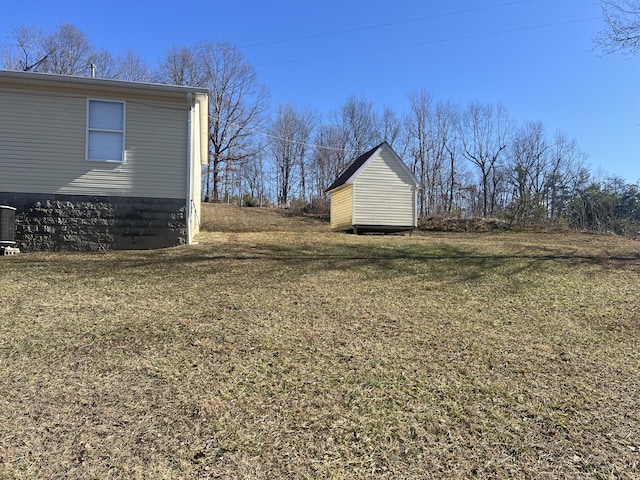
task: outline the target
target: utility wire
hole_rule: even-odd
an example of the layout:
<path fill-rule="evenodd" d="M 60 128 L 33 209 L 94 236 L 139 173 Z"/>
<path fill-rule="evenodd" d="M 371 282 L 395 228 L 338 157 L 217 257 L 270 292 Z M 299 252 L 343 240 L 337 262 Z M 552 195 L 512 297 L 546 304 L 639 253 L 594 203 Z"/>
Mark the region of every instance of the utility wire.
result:
<path fill-rule="evenodd" d="M 359 151 L 355 149 L 341 148 L 322 145 L 317 144 L 313 143 L 303 142 L 297 141 L 271 134 L 263 132 L 253 128 L 239 125 L 232 122 L 228 122 L 220 119 L 220 123 L 223 123 L 227 125 L 242 128 L 251 132 L 255 134 L 260 135 L 273 140 L 279 140 L 284 141 L 298 145 L 313 148 L 334 151 L 359 153 Z M 209 115 L 209 118 L 213 118 L 213 115 Z"/>
<path fill-rule="evenodd" d="M 299 41 L 338 35 L 382 28 L 392 26 L 402 25 L 412 23 L 422 22 L 428 20 L 460 15 L 509 6 L 526 3 L 529 3 L 535 0 L 521 0 L 487 6 L 468 9 L 417 18 L 379 24 L 359 27 L 348 29 L 321 33 L 303 36 L 285 39 L 261 42 L 238 47 L 241 49 L 246 49 L 264 46 L 295 42 Z"/>
<path fill-rule="evenodd" d="M 320 60 L 348 56 L 407 48 L 464 40 L 474 39 L 492 36 L 540 29 L 598 20 L 602 20 L 602 17 L 591 17 L 587 18 L 530 26 L 515 28 L 462 36 L 427 41 L 408 44 L 404 44 L 363 50 L 330 54 L 319 56 L 294 59 L 263 63 L 254 65 L 256 67 L 260 67 L 311 61 Z"/>

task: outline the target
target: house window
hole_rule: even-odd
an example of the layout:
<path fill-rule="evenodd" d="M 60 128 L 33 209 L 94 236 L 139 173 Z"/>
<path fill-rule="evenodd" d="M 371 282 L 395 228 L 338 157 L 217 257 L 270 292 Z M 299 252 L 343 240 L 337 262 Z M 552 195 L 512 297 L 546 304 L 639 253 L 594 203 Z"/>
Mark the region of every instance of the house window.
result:
<path fill-rule="evenodd" d="M 125 103 L 117 101 L 95 100 L 89 99 L 87 106 L 87 126 L 86 159 L 92 161 L 124 162 L 125 127 Z"/>

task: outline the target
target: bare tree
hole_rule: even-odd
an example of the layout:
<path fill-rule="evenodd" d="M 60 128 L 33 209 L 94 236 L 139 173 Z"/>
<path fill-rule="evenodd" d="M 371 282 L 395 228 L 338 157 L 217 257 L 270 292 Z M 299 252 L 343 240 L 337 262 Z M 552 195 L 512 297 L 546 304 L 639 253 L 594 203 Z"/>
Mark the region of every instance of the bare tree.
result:
<path fill-rule="evenodd" d="M 314 142 L 316 146 L 314 150 L 312 162 L 314 196 L 325 198 L 324 191 L 348 165 L 349 161 L 385 140 L 391 144 L 399 139 L 402 126 L 402 122 L 389 107 L 385 108 L 381 116 L 374 110 L 373 104 L 365 99 L 354 96 L 350 96 L 342 105 L 332 112 L 328 122 L 318 128 Z"/>
<path fill-rule="evenodd" d="M 311 165 L 312 171 L 312 183 L 313 191 L 312 196 L 316 197 L 325 198 L 325 190 L 338 176 L 344 169 L 349 158 L 346 148 L 347 143 L 345 133 L 335 125 L 325 124 L 317 128 L 314 143 L 315 147 L 313 152 Z"/>
<path fill-rule="evenodd" d="M 102 50 L 102 51 L 93 52 L 88 59 L 87 70 L 86 75 L 94 75 L 98 78 L 113 79 L 117 79 L 119 74 L 119 68 L 116 64 L 116 60 L 106 51 Z"/>
<path fill-rule="evenodd" d="M 296 130 L 296 124 L 295 111 L 291 105 L 279 106 L 275 122 L 271 130 L 272 139 L 271 144 L 271 151 L 273 156 L 275 173 L 275 177 L 277 185 L 277 202 L 279 206 L 284 207 L 288 206 L 290 199 L 290 195 L 293 184 L 293 170 L 296 164 L 297 159 Z"/>
<path fill-rule="evenodd" d="M 525 122 L 514 134 L 509 149 L 511 161 L 509 168 L 509 175 L 510 181 L 513 186 L 512 201 L 512 220 L 522 223 L 540 223 L 547 214 L 544 203 L 544 190 L 547 184 L 548 163 L 547 151 L 549 147 L 545 137 L 543 124 L 539 122 Z"/>
<path fill-rule="evenodd" d="M 62 24 L 54 31 L 46 34 L 40 27 L 32 26 L 23 26 L 14 30 L 10 46 L 3 49 L 2 55 L 5 69 L 77 76 L 89 76 L 93 74 L 100 78 L 119 79 L 133 81 L 151 81 L 153 78 L 147 65 L 140 57 L 130 50 L 123 55 L 114 58 L 104 50 L 98 51 L 93 48 L 85 34 L 71 24 Z"/>
<path fill-rule="evenodd" d="M 453 104 L 440 102 L 434 105 L 432 97 L 423 89 L 409 95 L 410 112 L 405 118 L 405 128 L 408 135 L 408 153 L 412 159 L 412 167 L 421 184 L 421 188 L 419 192 L 419 211 L 421 216 L 430 215 L 443 215 L 451 211 L 455 186 L 455 165 L 457 156 L 456 137 L 457 112 Z"/>
<path fill-rule="evenodd" d="M 138 82 L 148 82 L 153 81 L 153 75 L 147 63 L 138 55 L 131 50 L 127 50 L 125 54 L 117 56 L 112 62 L 114 71 L 112 77 L 122 80 Z"/>
<path fill-rule="evenodd" d="M 522 224 L 546 225 L 570 216 L 570 209 L 579 190 L 585 186 L 586 181 L 584 163 L 586 157 L 575 141 L 562 132 L 558 132 L 550 139 L 546 136 L 542 122 L 526 122 L 515 131 L 508 149 L 510 161 L 508 167 L 510 183 L 512 187 L 512 196 L 509 211 L 512 221 Z"/>
<path fill-rule="evenodd" d="M 457 106 L 450 102 L 440 102 L 436 105 L 435 112 L 435 120 L 437 136 L 437 143 L 434 144 L 433 154 L 435 161 L 439 166 L 437 186 L 438 192 L 438 205 L 440 214 L 450 214 L 453 208 L 453 203 L 456 190 L 459 186 L 458 175 L 463 170 L 459 167 L 458 148 L 457 127 L 459 123 L 459 110 Z"/>
<path fill-rule="evenodd" d="M 478 168 L 480 180 L 480 203 L 481 215 L 485 218 L 495 213 L 501 185 L 504 180 L 500 167 L 499 161 L 507 145 L 507 136 L 510 126 L 510 121 L 505 108 L 502 104 L 483 104 L 479 102 L 471 102 L 461 116 L 460 131 L 460 137 L 463 149 L 463 156 Z"/>
<path fill-rule="evenodd" d="M 260 145 L 255 154 L 248 158 L 241 164 L 241 174 L 244 187 L 243 191 L 248 195 L 247 202 L 252 202 L 251 204 L 247 203 L 248 206 L 264 206 L 267 187 L 267 174 L 264 163 L 262 153 L 266 148 Z"/>
<path fill-rule="evenodd" d="M 311 171 L 311 159 L 312 151 L 309 144 L 318 121 L 318 114 L 310 108 L 299 110 L 299 124 L 298 128 L 299 132 L 300 153 L 298 156 L 298 165 L 300 172 L 300 197 L 305 203 L 311 199 L 309 184 Z"/>
<path fill-rule="evenodd" d="M 91 73 L 89 68 L 94 50 L 85 34 L 74 26 L 69 24 L 62 24 L 57 31 L 47 36 L 44 41 L 45 49 L 49 54 L 42 64 L 42 71 L 49 73 L 77 76 L 87 76 Z"/>
<path fill-rule="evenodd" d="M 273 156 L 278 190 L 278 205 L 283 206 L 288 206 L 291 200 L 291 194 L 296 182 L 295 173 L 296 171 L 300 197 L 305 203 L 307 199 L 307 173 L 308 156 L 310 149 L 310 141 L 316 115 L 310 110 L 300 110 L 289 104 L 278 106 L 276 118 L 271 129 L 271 151 Z"/>
<path fill-rule="evenodd" d="M 396 141 L 400 138 L 402 130 L 402 121 L 396 114 L 394 110 L 389 107 L 384 107 L 380 120 L 380 126 L 379 126 L 381 138 L 391 145 L 394 150 L 397 148 Z"/>
<path fill-rule="evenodd" d="M 421 184 L 418 201 L 419 207 L 419 215 L 423 217 L 428 214 L 427 190 L 428 178 L 428 152 L 432 138 L 431 125 L 432 97 L 423 88 L 409 95 L 410 112 L 405 118 L 405 128 L 408 135 L 409 151 L 412 161 L 412 169 Z"/>
<path fill-rule="evenodd" d="M 14 29 L 11 36 L 9 45 L 3 49 L 2 55 L 4 68 L 9 70 L 24 71 L 41 71 L 42 65 L 52 53 L 48 48 L 44 41 L 45 35 L 42 29 L 36 26 L 22 26 Z"/>
<path fill-rule="evenodd" d="M 267 88 L 259 84 L 255 70 L 232 43 L 225 42 L 204 42 L 194 47 L 175 47 L 168 51 L 158 70 L 159 81 L 182 85 L 205 86 L 210 90 L 209 120 L 210 154 L 209 162 L 207 167 L 204 192 L 206 201 L 220 201 L 221 184 L 224 178 L 229 178 L 229 172 L 239 170 L 238 165 L 248 158 L 255 158 L 257 144 L 253 139 L 255 132 L 262 128 L 269 95 Z"/>
<path fill-rule="evenodd" d="M 11 46 L 3 51 L 3 59 L 5 68 L 13 70 L 29 71 L 78 76 L 86 76 L 90 75 L 89 67 L 95 54 L 94 50 L 85 34 L 71 24 L 61 24 L 56 30 L 48 34 L 39 27 L 33 26 L 23 26 L 14 30 L 11 41 Z"/>
<path fill-rule="evenodd" d="M 160 60 L 156 75 L 159 81 L 175 85 L 188 86 L 205 86 L 207 82 L 202 70 L 201 60 L 199 57 L 199 53 L 195 47 L 187 47 L 183 46 L 179 47 L 174 46 L 166 52 L 164 58 Z"/>
<path fill-rule="evenodd" d="M 585 167 L 586 153 L 580 149 L 575 139 L 568 137 L 565 133 L 558 131 L 551 142 L 549 152 L 549 172 L 547 176 L 547 203 L 550 217 L 555 220 L 564 216 L 568 217 L 571 203 L 576 194 L 585 184 L 589 176 Z"/>
<path fill-rule="evenodd" d="M 640 0 L 601 0 L 601 5 L 604 19 L 606 23 L 606 29 L 601 32 L 596 38 L 596 42 L 601 48 L 604 53 L 610 53 L 622 51 L 634 56 L 640 49 Z"/>
<path fill-rule="evenodd" d="M 240 52 L 233 44 L 225 42 L 205 43 L 200 45 L 197 50 L 210 93 L 210 141 L 212 150 L 209 166 L 209 176 L 212 185 L 208 185 L 207 192 L 211 192 L 209 200 L 219 201 L 220 174 L 222 166 L 241 161 L 255 154 L 255 144 L 252 140 L 255 131 L 261 127 L 269 96 L 268 89 L 258 83 L 255 69 L 244 58 Z"/>
<path fill-rule="evenodd" d="M 352 95 L 345 102 L 333 115 L 333 119 L 334 125 L 342 131 L 346 142 L 345 148 L 350 153 L 349 157 L 355 157 L 371 148 L 381 142 L 377 115 L 373 108 L 373 104 L 363 98 L 358 98 Z"/>

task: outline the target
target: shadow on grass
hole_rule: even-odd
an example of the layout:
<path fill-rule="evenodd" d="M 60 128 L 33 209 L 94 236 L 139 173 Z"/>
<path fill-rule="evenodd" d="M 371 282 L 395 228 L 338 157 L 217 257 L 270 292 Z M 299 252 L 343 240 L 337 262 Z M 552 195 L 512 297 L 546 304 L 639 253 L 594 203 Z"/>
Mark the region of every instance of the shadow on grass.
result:
<path fill-rule="evenodd" d="M 373 276 L 391 276 L 424 274 L 436 276 L 443 281 L 449 280 L 468 281 L 476 279 L 493 272 L 499 272 L 506 276 L 513 275 L 528 271 L 534 271 L 553 264 L 570 268 L 581 265 L 591 265 L 609 269 L 625 268 L 630 265 L 640 266 L 640 253 L 626 256 L 614 255 L 586 255 L 540 247 L 533 253 L 521 251 L 516 253 L 476 253 L 450 245 L 439 247 L 426 252 L 415 248 L 384 248 L 356 245 L 349 245 L 327 251 L 301 246 L 293 249 L 279 246 L 271 246 L 264 255 L 252 257 L 255 259 L 266 259 L 276 262 L 295 263 L 306 269 L 329 270 L 337 270 L 347 268 L 357 268 L 366 274 Z M 236 260 L 246 260 L 237 256 Z"/>
<path fill-rule="evenodd" d="M 96 277 L 111 275 L 145 277 L 168 277 L 196 279 L 200 276 L 223 274 L 236 274 L 259 279 L 286 280 L 333 271 L 350 271 L 365 279 L 421 276 L 442 283 L 471 282 L 492 274 L 507 278 L 521 274 L 533 273 L 556 267 L 567 268 L 590 265 L 605 269 L 624 269 L 630 266 L 640 266 L 640 253 L 626 255 L 582 254 L 567 249 L 556 249 L 544 246 L 514 248 L 504 253 L 489 253 L 462 248 L 451 244 L 427 245 L 419 242 L 407 245 L 337 244 L 321 244 L 303 243 L 292 245 L 280 245 L 270 242 L 219 246 L 206 245 L 151 251 L 132 251 L 89 254 L 65 254 L 61 256 L 43 256 L 50 264 L 54 258 L 60 258 L 52 272 Z M 32 263 L 32 267 L 42 266 L 42 258 L 25 255 L 19 263 Z"/>

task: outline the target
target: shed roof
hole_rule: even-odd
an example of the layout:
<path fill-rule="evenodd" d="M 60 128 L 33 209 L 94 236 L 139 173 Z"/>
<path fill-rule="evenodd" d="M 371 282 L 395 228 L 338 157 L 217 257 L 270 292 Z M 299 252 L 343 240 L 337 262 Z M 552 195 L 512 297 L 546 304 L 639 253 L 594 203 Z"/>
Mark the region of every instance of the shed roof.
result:
<path fill-rule="evenodd" d="M 385 141 L 359 156 L 351 163 L 325 191 L 328 193 L 350 182 L 351 179 L 354 178 L 370 159 L 378 153 L 382 148 L 388 148 L 399 163 L 408 173 L 416 185 L 419 185 L 413 174 L 391 147 L 388 142 Z"/>
<path fill-rule="evenodd" d="M 351 163 L 326 190 L 328 192 L 337 188 L 343 185 L 357 172 L 359 168 L 363 166 L 366 161 L 386 142 L 383 143 L 364 153 L 351 162 Z"/>

